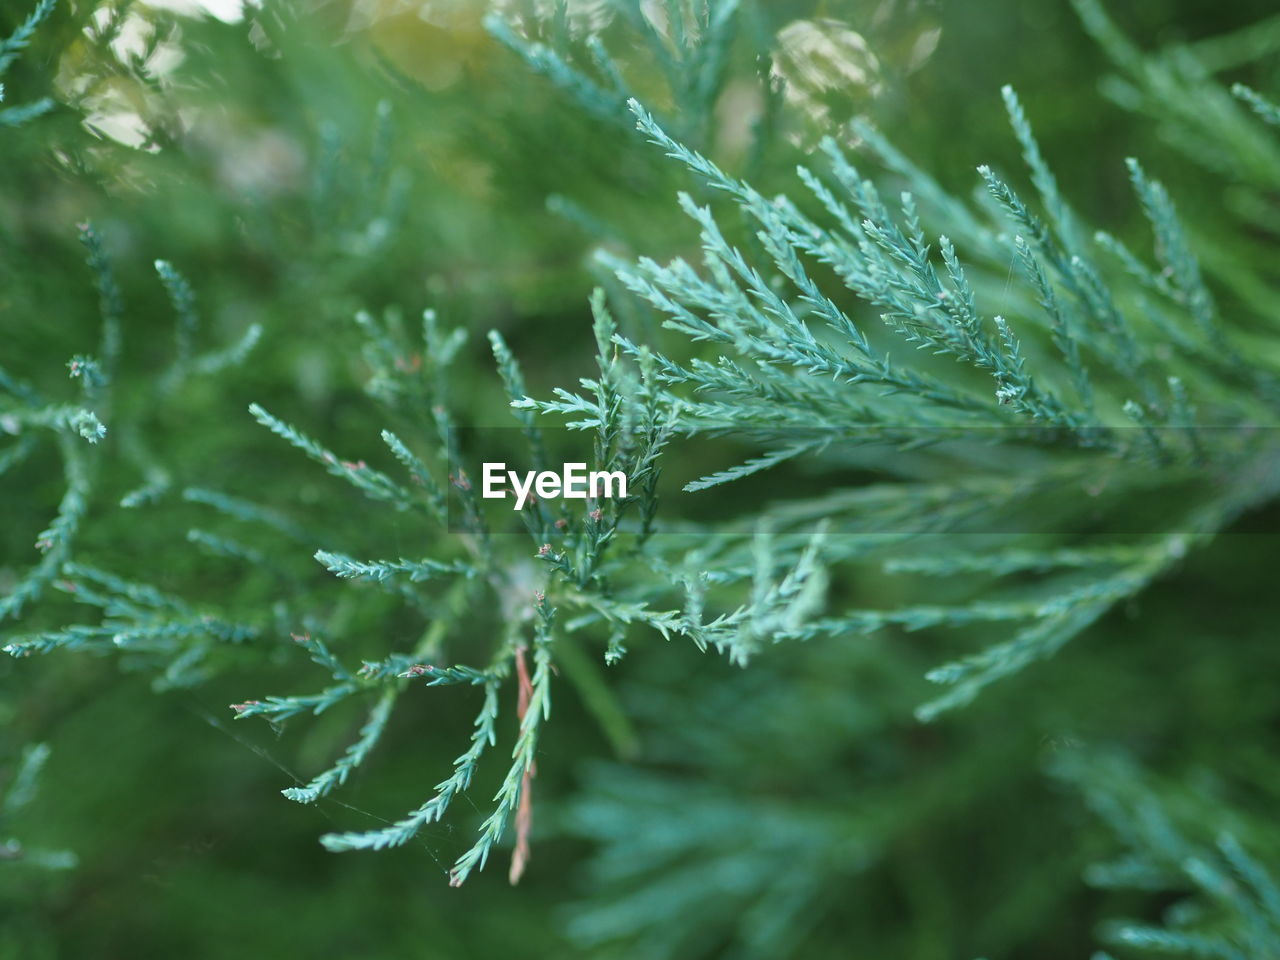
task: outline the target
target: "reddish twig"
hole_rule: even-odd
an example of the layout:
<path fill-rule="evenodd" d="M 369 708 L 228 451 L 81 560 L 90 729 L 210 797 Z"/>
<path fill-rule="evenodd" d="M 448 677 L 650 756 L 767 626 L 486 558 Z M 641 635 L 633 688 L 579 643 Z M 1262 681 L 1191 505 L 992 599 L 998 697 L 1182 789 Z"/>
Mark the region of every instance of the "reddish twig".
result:
<path fill-rule="evenodd" d="M 536 765 L 531 761 L 522 775 L 519 802 L 515 819 L 516 839 L 509 871 L 509 882 L 513 885 L 518 883 L 530 859 L 529 839 L 532 823 L 532 802 L 531 781 L 536 772 Z M 525 647 L 516 648 L 515 657 L 518 685 L 518 719 L 523 723 L 533 692 L 525 656 Z"/>

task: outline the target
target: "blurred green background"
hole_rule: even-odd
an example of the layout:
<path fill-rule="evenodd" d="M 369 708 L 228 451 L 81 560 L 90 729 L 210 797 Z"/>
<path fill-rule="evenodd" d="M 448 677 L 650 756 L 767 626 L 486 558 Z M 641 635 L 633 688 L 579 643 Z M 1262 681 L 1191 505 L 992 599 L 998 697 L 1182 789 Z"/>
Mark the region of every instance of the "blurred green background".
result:
<path fill-rule="evenodd" d="M 494 868 L 451 890 L 445 874 L 481 816 L 467 807 L 401 851 L 333 856 L 315 841 L 327 829 L 368 829 L 419 804 L 468 737 L 475 692 L 449 688 L 404 701 L 380 750 L 335 798 L 302 808 L 277 792 L 324 767 L 361 720 L 343 711 L 280 731 L 231 721 L 227 703 L 314 685 L 287 648 L 246 653 L 203 686 L 160 693 L 125 660 L 68 654 L 0 663 L 0 761 L 10 768 L 27 742 L 52 745 L 37 802 L 5 830 L 79 858 L 67 872 L 0 862 L 0 956 L 18 958 L 742 957 L 741 925 L 780 925 L 775 956 L 908 958 L 1087 957 L 1099 919 L 1116 909 L 1156 916 L 1160 900 L 1090 891 L 1079 877 L 1107 842 L 1073 798 L 1036 771 L 1063 738 L 1115 734 L 1170 771 L 1224 765 L 1274 789 L 1275 706 L 1265 678 L 1280 659 L 1257 598 L 1270 586 L 1264 537 L 1228 537 L 1012 691 L 1000 689 L 955 720 L 922 729 L 910 715 L 948 642 L 916 637 L 798 648 L 759 675 L 654 637 L 607 677 L 639 746 L 624 759 L 567 684 L 539 757 L 533 866 L 516 889 Z M 426 306 L 472 335 L 455 372 L 456 406 L 476 425 L 508 425 L 506 403 L 482 334 L 495 327 L 509 339 L 537 396 L 590 373 L 589 290 L 606 279 L 590 261 L 595 248 L 661 259 L 692 252 L 697 238 L 673 200 L 688 178 L 617 123 L 588 115 L 485 32 L 481 3 L 373 0 L 211 7 L 65 0 L 6 78 L 7 103 L 54 96 L 59 106 L 28 127 L 0 133 L 0 363 L 17 376 L 70 397 L 64 363 L 97 343 L 97 298 L 75 227 L 88 219 L 103 237 L 125 297 L 123 372 L 113 420 L 137 426 L 110 456 L 78 553 L 121 575 L 243 606 L 271 604 L 272 581 L 186 544 L 186 528 L 211 523 L 196 505 L 172 501 L 146 513 L 114 509 L 119 497 L 147 480 L 137 464 L 163 464 L 176 479 L 273 503 L 329 538 L 388 554 L 417 549 L 395 514 L 360 502 L 251 423 L 244 408 L 256 400 L 342 451 L 369 452 L 383 419 L 363 390 L 356 310 L 416 317 Z M 1214 230 L 1222 187 L 1170 147 L 1159 124 L 1124 111 L 1099 91 L 1112 68 L 1065 1 L 782 0 L 745 5 L 728 79 L 698 145 L 767 193 L 791 189 L 795 164 L 820 135 L 863 113 L 948 188 L 971 191 L 977 163 L 1020 169 L 998 92 L 1015 85 L 1062 185 L 1084 218 L 1123 235 L 1139 221 L 1121 159 L 1138 154 L 1167 182 L 1190 222 Z M 199 300 L 202 348 L 226 345 L 258 322 L 264 337 L 245 365 L 166 399 L 153 386 L 172 356 L 172 314 L 151 265 L 159 257 L 187 274 Z M 1197 42 L 1275 15 L 1275 0 L 1147 0 L 1108 7 L 1143 47 Z M 36 559 L 31 545 L 63 492 L 56 453 L 48 449 L 0 479 L 0 591 Z M 677 117 L 682 113 L 606 3 L 572 4 L 572 31 L 599 28 L 644 102 Z M 385 601 L 356 595 L 337 602 L 359 652 L 385 650 L 403 624 Z M 749 135 L 764 109 L 760 59 L 781 46 L 774 63 L 793 83 L 763 149 Z M 1274 54 L 1228 72 L 1275 91 L 1280 61 Z M 72 616 L 55 598 L 32 612 L 32 624 L 55 625 Z M 621 302 L 622 322 L 664 343 L 650 318 Z M 5 0 L 0 34 L 28 15 L 27 3 Z M 307 570 L 306 549 L 277 561 Z M 889 583 L 858 583 L 849 592 L 891 591 Z"/>

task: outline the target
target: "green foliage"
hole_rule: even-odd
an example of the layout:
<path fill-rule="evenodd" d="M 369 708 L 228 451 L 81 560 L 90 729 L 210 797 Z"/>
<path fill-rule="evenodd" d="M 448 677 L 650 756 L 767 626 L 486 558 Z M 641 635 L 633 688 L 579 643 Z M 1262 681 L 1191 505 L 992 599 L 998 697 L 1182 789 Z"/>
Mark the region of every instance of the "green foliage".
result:
<path fill-rule="evenodd" d="M 42 23 L 50 17 L 56 7 L 56 0 L 41 0 L 25 20 L 6 38 L 0 40 L 0 78 L 4 75 L 30 42 L 33 35 Z M 53 101 L 46 97 L 18 106 L 10 106 L 0 111 L 0 127 L 17 127 L 29 122 L 52 109 L 54 105 Z M 0 102 L 4 96 L 4 87 L 0 83 Z"/>
<path fill-rule="evenodd" d="M 36 799 L 38 780 L 42 769 L 49 757 L 50 749 L 47 744 L 31 744 L 24 749 L 0 805 L 0 812 L 6 821 L 17 818 Z M 40 869 L 57 870 L 71 869 L 76 866 L 77 860 L 73 852 L 26 848 L 17 839 L 8 839 L 0 848 L 0 859 L 31 865 Z"/>
<path fill-rule="evenodd" d="M 558 955 L 677 957 L 886 956 L 1070 956 L 1099 940 L 1123 955 L 1266 957 L 1280 951 L 1272 670 L 1262 538 L 1239 538 L 1280 493 L 1274 432 L 1280 365 L 1274 346 L 1277 109 L 1252 61 L 1277 50 L 1275 22 L 1147 54 L 1093 1 L 1074 4 L 1085 28 L 1119 71 L 1103 91 L 1155 125 L 1173 152 L 1126 141 L 1128 194 L 1094 231 L 1098 199 L 1072 186 L 1081 161 L 1037 96 L 1000 91 L 1013 136 L 927 150 L 887 97 L 930 57 L 929 10 L 716 0 L 467 7 L 449 27 L 354 2 L 323 10 L 271 0 L 230 24 L 105 2 L 63 12 L 48 0 L 0 42 L 0 74 L 49 35 L 49 94 L 0 112 L 17 159 L 1 173 L 21 211 L 3 233 L 7 366 L 0 374 L 0 495 L 19 503 L 0 564 L 5 693 L 10 775 L 3 860 L 70 869 L 77 858 L 44 851 L 45 831 L 94 867 L 141 831 L 91 805 L 174 801 L 173 833 L 212 820 L 247 846 L 177 882 L 235 902 L 257 903 L 256 874 L 324 880 L 328 924 L 272 920 L 259 949 L 404 956 L 430 931 L 442 956 L 506 955 L 533 942 Z M 627 498 L 532 503 L 510 532 L 475 489 L 477 457 L 550 468 L 564 452 L 630 478 Z M 89 881 L 69 870 L 21 895 L 29 915 L 0 952 L 57 956 L 74 938 L 53 928 L 63 891 Z M 434 899 L 384 916 L 387 890 L 411 887 L 425 866 L 486 909 Z M 27 821 L 37 774 L 79 708 L 90 718 L 50 765 L 48 824 Z M 164 954 L 225 955 L 190 907 Z M 513 900 L 480 876 L 509 847 Z M 421 73 L 418 43 L 449 50 L 444 73 Z M 987 160 L 962 190 L 957 156 Z M 112 760 L 84 752 L 95 736 L 111 738 Z M 235 698 L 229 725 L 205 706 Z"/>
<path fill-rule="evenodd" d="M 1172 787 L 1151 784 L 1120 757 L 1084 758 L 1067 754 L 1054 765 L 1056 775 L 1081 784 L 1090 806 L 1123 842 L 1125 850 L 1118 859 L 1090 866 L 1086 879 L 1095 887 L 1177 891 L 1185 895 L 1165 909 L 1165 926 L 1110 920 L 1104 934 L 1113 943 L 1148 954 L 1243 959 L 1271 954 L 1280 936 L 1280 889 L 1271 871 L 1249 854 L 1227 825 L 1211 843 L 1203 837 L 1208 819 L 1214 817 L 1215 805 L 1210 797 Z"/>
<path fill-rule="evenodd" d="M 638 104 L 633 104 L 642 133 L 735 201 L 756 224 L 773 271 L 793 285 L 798 309 L 726 239 L 709 209 L 681 196 L 685 210 L 699 225 L 709 280 L 700 277 L 682 260 L 663 266 L 644 259 L 618 275 L 632 290 L 668 316 L 666 326 L 727 350 L 715 363 L 687 368 L 661 359 L 664 382 L 692 386 L 709 399 L 690 404 L 685 428 L 702 432 L 744 430 L 776 451 L 710 479 L 726 482 L 803 455 L 826 455 L 840 468 L 842 448 L 865 436 L 868 444 L 916 448 L 952 444 L 951 456 L 970 457 L 965 428 L 998 428 L 997 447 L 983 452 L 990 465 L 964 478 L 994 484 L 1009 475 L 1008 455 L 998 447 L 1052 445 L 1064 451 L 1063 461 L 1096 476 L 1106 471 L 1112 497 L 1128 497 L 1157 464 L 1172 484 L 1186 479 L 1179 465 L 1223 466 L 1243 480 L 1209 501 L 1189 504 L 1174 528 L 1119 566 L 1103 562 L 1084 580 L 1046 577 L 1042 595 L 1033 604 L 992 605 L 990 592 L 974 604 L 923 618 L 855 610 L 845 617 L 823 620 L 815 632 L 837 635 L 897 621 L 918 627 L 932 623 L 1025 620 L 1013 638 L 929 673 L 929 680 L 954 688 L 918 713 L 923 720 L 970 701 L 985 686 L 1055 652 L 1115 605 L 1138 592 L 1185 555 L 1191 537 L 1200 541 L 1276 491 L 1272 452 L 1238 444 L 1236 430 L 1215 431 L 1212 447 L 1197 437 L 1199 422 L 1186 422 L 1187 384 L 1194 384 L 1214 427 L 1244 427 L 1258 414 L 1249 400 L 1233 407 L 1211 398 L 1228 396 L 1242 378 L 1253 396 L 1274 392 L 1275 370 L 1245 366 L 1231 345 L 1164 187 L 1148 179 L 1135 160 L 1129 169 L 1147 217 L 1151 221 L 1165 277 L 1173 278 L 1167 293 L 1183 317 L 1141 330 L 1145 318 L 1117 303 L 1123 277 L 1106 282 L 1074 238 L 1074 222 L 1038 149 L 1018 100 L 1008 88 L 1003 92 L 1017 134 L 1054 228 L 1047 227 L 989 167 L 978 168 L 990 193 L 1015 229 L 1026 234 L 1000 237 L 998 224 L 981 226 L 978 210 L 964 215 L 979 269 L 984 246 L 1003 251 L 988 259 L 991 284 L 1002 262 L 1012 259 L 1023 264 L 1043 313 L 1030 310 L 1018 320 L 1033 331 L 1037 323 L 1063 354 L 1035 380 L 1021 355 L 1018 337 L 1004 316 L 986 320 L 977 312 L 974 284 L 957 258 L 952 240 L 939 239 L 948 283 L 944 285 L 929 253 L 915 198 L 902 193 L 902 223 L 891 214 L 871 181 L 861 178 L 832 140 L 825 144 L 838 186 L 855 200 L 859 223 L 812 172 L 801 176 L 843 230 L 823 229 L 786 200 L 772 201 L 670 138 Z M 935 355 L 949 356 L 988 375 L 996 382 L 993 396 L 984 397 L 973 381 L 924 365 L 895 364 L 812 278 L 805 256 L 831 269 L 855 294 L 882 312 L 881 319 L 895 333 Z M 1190 359 L 1207 353 L 1213 361 L 1160 365 L 1156 348 L 1173 329 Z M 921 496 L 915 483 L 905 483 L 874 505 L 908 516 Z M 829 495 L 827 523 L 845 532 L 866 529 L 856 500 L 836 515 Z M 1029 475 L 1010 498 L 1032 498 L 1062 481 L 1051 472 Z M 793 614 L 765 631 L 775 641 L 805 633 Z M 1053 387 L 1040 384 L 1076 383 L 1078 407 L 1063 403 Z M 1000 570 L 1000 556 L 971 557 L 958 567 Z M 1089 370 L 1062 311 L 1068 308 L 1094 367 Z M 822 567 L 824 537 L 813 540 L 808 565 Z M 805 316 L 821 322 L 832 334 L 819 340 Z M 1050 572 L 1055 565 L 1048 556 L 1030 565 Z M 894 471 L 893 459 L 877 456 L 879 468 Z M 832 391 L 830 380 L 862 389 Z M 941 493 L 962 496 L 962 483 Z M 956 207 L 934 212 L 955 218 Z"/>

